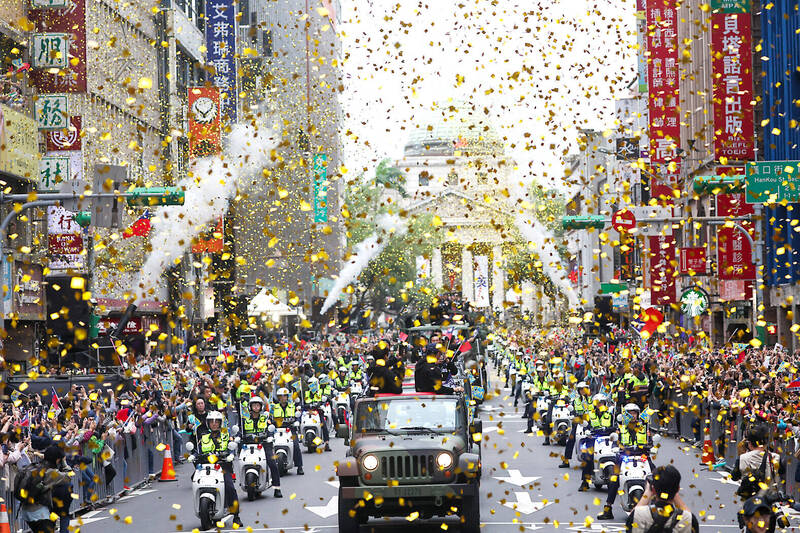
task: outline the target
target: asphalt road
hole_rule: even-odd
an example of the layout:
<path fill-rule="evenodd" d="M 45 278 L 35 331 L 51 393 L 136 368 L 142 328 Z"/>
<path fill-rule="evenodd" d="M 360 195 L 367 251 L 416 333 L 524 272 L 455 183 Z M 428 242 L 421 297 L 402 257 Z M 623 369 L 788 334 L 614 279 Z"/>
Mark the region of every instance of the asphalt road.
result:
<path fill-rule="evenodd" d="M 615 520 L 602 522 L 592 520 L 602 509 L 606 493 L 599 491 L 577 492 L 581 477 L 574 460 L 572 469 L 558 469 L 563 447 L 543 447 L 543 436 L 524 435 L 525 422 L 521 417 L 521 409 L 515 409 L 508 390 L 494 388 L 499 393 L 481 408 L 480 415 L 484 422 L 483 477 L 481 485 L 481 515 L 484 532 L 547 531 L 555 529 L 570 532 L 621 531 L 626 516 L 618 504 L 614 507 Z M 256 532 L 279 531 L 337 531 L 337 487 L 333 467 L 334 461 L 344 459 L 345 448 L 341 438 L 332 443 L 333 452 L 304 455 L 306 476 L 289 475 L 281 479 L 284 499 L 274 499 L 271 494 L 249 503 L 240 491 L 241 517 L 245 525 Z M 179 480 L 174 483 L 154 483 L 139 489 L 112 505 L 86 514 L 72 522 L 84 533 L 105 533 L 109 531 L 176 532 L 199 528 L 199 520 L 194 516 L 191 498 L 190 466 L 182 465 L 177 468 Z M 699 519 L 702 533 L 732 533 L 737 529 L 734 499 L 735 484 L 722 473 L 709 471 L 699 463 L 699 450 L 671 439 L 664 439 L 655 464 L 673 463 L 678 467 L 683 477 L 681 494 L 687 504 Z M 390 520 L 371 520 L 361 532 L 390 533 L 408 530 L 409 522 L 401 518 Z M 414 523 L 416 531 L 459 531 L 458 518 L 446 521 L 434 520 Z"/>

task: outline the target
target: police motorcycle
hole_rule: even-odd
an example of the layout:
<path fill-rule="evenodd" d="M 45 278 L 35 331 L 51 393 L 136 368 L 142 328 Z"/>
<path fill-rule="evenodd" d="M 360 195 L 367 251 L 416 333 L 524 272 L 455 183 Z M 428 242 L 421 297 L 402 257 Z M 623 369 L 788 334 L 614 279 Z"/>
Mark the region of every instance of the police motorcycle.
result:
<path fill-rule="evenodd" d="M 574 417 L 573 413 L 573 409 L 568 399 L 564 397 L 554 397 L 549 401 L 554 402 L 553 405 L 551 419 L 551 425 L 552 429 L 550 438 L 552 443 L 563 446 L 566 442 L 569 436 L 572 425 L 572 421 Z"/>
<path fill-rule="evenodd" d="M 253 501 L 263 493 L 272 487 L 272 481 L 268 470 L 267 459 L 268 455 L 273 453 L 275 426 L 270 424 L 267 429 L 266 447 L 260 443 L 242 443 L 238 456 L 234 464 L 234 470 L 237 474 L 241 489 L 246 492 L 248 501 Z M 251 404 L 255 401 L 263 401 L 258 397 L 254 397 L 249 400 Z"/>
<path fill-rule="evenodd" d="M 295 419 L 290 426 L 276 427 L 273 436 L 273 448 L 280 475 L 283 476 L 296 466 L 293 450 L 294 449 L 292 428 L 299 430 L 300 426 L 300 422 Z M 277 391 L 278 396 L 282 395 L 289 396 L 289 390 L 286 388 L 282 388 Z"/>
<path fill-rule="evenodd" d="M 640 454 L 629 455 L 621 454 L 618 478 L 622 493 L 619 499 L 624 512 L 630 512 L 640 500 L 646 488 L 646 480 L 652 473 L 650 462 L 656 458 L 658 448 L 661 436 L 657 434 L 653 436 L 653 447 Z M 628 422 L 632 409 L 638 411 L 639 407 L 634 404 L 628 404 L 617 418 L 619 422 L 624 424 Z M 641 421 L 646 424 L 646 420 Z"/>
<path fill-rule="evenodd" d="M 336 436 L 340 438 L 348 438 L 351 425 L 351 396 L 349 387 L 352 382 L 347 380 L 348 387 L 340 391 L 336 386 L 336 382 L 334 382 L 333 399 L 332 397 L 333 409 L 336 415 L 336 419 L 339 423 L 336 430 Z"/>
<path fill-rule="evenodd" d="M 300 423 L 300 432 L 308 453 L 314 453 L 319 445 L 322 441 L 322 424 L 328 422 L 324 419 L 325 415 L 323 404 L 327 402 L 327 398 L 323 397 L 321 401 L 306 405 L 302 411 Z M 319 381 L 315 378 L 308 380 L 309 392 L 315 394 L 319 389 Z"/>
<path fill-rule="evenodd" d="M 231 438 L 228 447 L 229 454 L 224 457 L 217 457 L 213 462 L 209 461 L 210 456 L 196 455 L 189 455 L 189 461 L 195 463 L 195 469 L 192 475 L 193 506 L 195 514 L 201 521 L 201 530 L 207 530 L 212 528 L 214 524 L 229 514 L 228 510 L 225 504 L 226 499 L 224 473 L 221 464 L 222 460 L 230 463 L 234 461 L 239 438 Z M 212 412 L 207 416 L 211 419 L 217 419 L 223 424 L 223 415 L 218 412 Z M 188 441 L 185 446 L 191 454 L 195 449 L 194 443 Z M 230 430 L 230 436 L 238 435 L 239 427 L 234 425 Z M 205 459 L 200 462 L 194 462 L 200 459 Z"/>
<path fill-rule="evenodd" d="M 594 469 L 592 476 L 592 481 L 596 489 L 600 489 L 609 482 L 614 474 L 616 458 L 619 451 L 610 429 L 599 430 L 591 428 L 588 423 L 583 423 L 576 428 L 576 455 L 582 461 L 588 461 L 589 454 L 592 454 Z M 607 395 L 598 392 L 593 398 L 594 404 L 607 402 Z"/>

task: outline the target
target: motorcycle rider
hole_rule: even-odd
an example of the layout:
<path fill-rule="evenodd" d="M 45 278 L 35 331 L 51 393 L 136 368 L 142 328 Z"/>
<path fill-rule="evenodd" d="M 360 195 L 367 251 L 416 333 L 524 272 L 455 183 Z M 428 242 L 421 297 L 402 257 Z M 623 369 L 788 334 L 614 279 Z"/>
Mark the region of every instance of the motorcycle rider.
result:
<path fill-rule="evenodd" d="M 339 391 L 346 391 L 350 386 L 350 380 L 346 366 L 341 366 L 338 368 L 338 372 L 337 376 L 334 380 L 333 387 Z"/>
<path fill-rule="evenodd" d="M 199 451 L 202 456 L 214 455 L 220 458 L 224 457 L 231 453 L 228 449 L 231 437 L 228 431 L 223 428 L 224 416 L 218 411 L 213 411 L 207 414 L 206 423 L 208 431 L 199 438 Z M 233 469 L 230 461 L 219 460 L 217 464 L 221 464 L 224 475 L 225 493 L 225 505 L 233 515 L 233 523 L 241 527 L 243 524 L 239 516 L 239 504 L 238 497 L 233 480 Z"/>
<path fill-rule="evenodd" d="M 248 403 L 247 415 L 243 417 L 242 424 L 242 434 L 243 442 L 249 444 L 261 444 L 266 453 L 267 464 L 274 489 L 274 497 L 278 498 L 282 498 L 280 486 L 280 476 L 277 464 L 275 460 L 272 445 L 267 442 L 268 432 L 268 428 L 270 423 L 269 416 L 264 412 L 264 400 L 259 396 L 252 396 Z"/>
<path fill-rule="evenodd" d="M 613 430 L 613 417 L 607 406 L 608 399 L 605 394 L 599 393 L 592 398 L 592 408 L 588 415 L 588 419 L 589 427 L 593 434 L 610 434 Z M 591 479 L 594 468 L 594 451 L 592 447 L 586 461 L 582 465 L 582 482 L 579 491 L 583 492 L 589 490 L 589 479 Z"/>
<path fill-rule="evenodd" d="M 331 451 L 329 444 L 329 433 L 326 420 L 325 415 L 322 409 L 323 399 L 323 390 L 318 379 L 313 377 L 308 380 L 308 386 L 305 391 L 304 396 L 304 409 L 311 409 L 312 404 L 313 405 L 319 406 L 319 412 L 321 420 L 321 425 L 322 437 L 325 445 L 324 450 L 327 451 Z"/>
<path fill-rule="evenodd" d="M 293 423 L 297 416 L 296 406 L 293 402 L 289 402 L 289 390 L 285 387 L 278 389 L 276 394 L 278 402 L 272 404 L 271 413 L 271 417 L 274 424 L 277 428 L 286 427 L 290 427 L 292 432 L 293 452 L 294 463 L 297 465 L 297 475 L 304 475 L 303 466 L 302 453 L 299 444 L 296 428 Z"/>
<path fill-rule="evenodd" d="M 569 468 L 569 462 L 572 457 L 575 445 L 576 431 L 579 424 L 587 422 L 593 407 L 593 403 L 591 399 L 589 385 L 585 382 L 581 381 L 576 386 L 576 394 L 572 402 L 574 414 L 571 430 L 566 442 L 564 456 L 562 463 L 558 468 Z"/>
<path fill-rule="evenodd" d="M 552 415 L 553 409 L 559 399 L 566 399 L 568 396 L 568 392 L 566 387 L 564 384 L 562 375 L 559 369 L 552 370 L 552 379 L 548 381 L 547 391 L 551 399 L 546 417 L 544 421 L 545 433 L 545 438 L 544 445 L 550 445 L 550 438 L 552 434 Z"/>
<path fill-rule="evenodd" d="M 521 388 L 523 380 L 527 374 L 528 370 L 527 365 L 523 356 L 521 349 L 517 355 L 515 363 L 517 371 L 517 375 L 514 390 L 514 407 L 518 407 L 518 402 L 521 395 Z"/>
<path fill-rule="evenodd" d="M 615 464 L 615 473 L 608 485 L 608 493 L 604 511 L 598 517 L 599 521 L 613 519 L 612 506 L 616 499 L 619 488 L 619 471 L 622 455 L 632 455 L 647 454 L 651 470 L 656 470 L 648 454 L 652 444 L 650 433 L 646 424 L 639 419 L 640 407 L 632 402 L 624 406 L 623 421 L 618 427 L 617 434 L 620 446 L 620 453 Z"/>

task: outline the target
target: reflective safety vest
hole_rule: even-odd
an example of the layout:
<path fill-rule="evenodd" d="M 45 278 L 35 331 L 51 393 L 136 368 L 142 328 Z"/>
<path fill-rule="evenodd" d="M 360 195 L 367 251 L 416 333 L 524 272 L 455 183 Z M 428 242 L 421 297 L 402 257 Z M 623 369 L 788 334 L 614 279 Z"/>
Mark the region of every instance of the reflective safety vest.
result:
<path fill-rule="evenodd" d="M 306 404 L 314 403 L 317 402 L 321 402 L 323 394 L 321 389 L 317 391 L 317 392 L 313 394 L 307 389 L 304 394 L 304 400 Z"/>
<path fill-rule="evenodd" d="M 649 385 L 649 381 L 647 377 L 645 375 L 644 379 L 640 379 L 634 375 L 629 381 L 634 389 L 647 387 Z"/>
<path fill-rule="evenodd" d="M 546 378 L 539 378 L 538 374 L 534 374 L 532 380 L 534 387 L 537 392 L 544 392 L 547 388 L 547 382 Z"/>
<path fill-rule="evenodd" d="M 334 384 L 335 388 L 341 391 L 345 390 L 349 388 L 349 380 L 346 378 L 342 379 L 341 377 L 337 376 L 338 377 L 334 380 Z"/>
<path fill-rule="evenodd" d="M 265 414 L 261 413 L 258 419 L 255 420 L 249 416 L 243 418 L 243 435 L 245 438 L 250 437 L 254 437 L 259 438 L 265 436 L 269 425 L 269 419 Z"/>
<path fill-rule="evenodd" d="M 573 399 L 573 406 L 575 413 L 581 415 L 590 411 L 593 404 L 592 404 L 591 400 L 579 396 Z"/>
<path fill-rule="evenodd" d="M 589 416 L 589 420 L 590 426 L 594 429 L 608 429 L 612 427 L 613 422 L 613 418 L 609 410 L 604 411 L 598 416 L 596 408 L 590 412 Z"/>
<path fill-rule="evenodd" d="M 200 450 L 203 455 L 213 454 L 218 454 L 227 453 L 230 440 L 230 434 L 226 431 L 221 431 L 217 438 L 212 437 L 212 433 L 204 433 L 200 439 Z"/>
<path fill-rule="evenodd" d="M 642 424 L 636 424 L 635 432 L 631 432 L 628 425 L 624 425 L 620 426 L 620 444 L 624 447 L 646 447 L 648 443 L 647 429 Z"/>
<path fill-rule="evenodd" d="M 280 421 L 285 418 L 294 418 L 296 415 L 296 405 L 292 402 L 288 402 L 286 406 L 284 407 L 279 403 L 272 404 L 272 416 L 278 425 L 280 425 Z"/>

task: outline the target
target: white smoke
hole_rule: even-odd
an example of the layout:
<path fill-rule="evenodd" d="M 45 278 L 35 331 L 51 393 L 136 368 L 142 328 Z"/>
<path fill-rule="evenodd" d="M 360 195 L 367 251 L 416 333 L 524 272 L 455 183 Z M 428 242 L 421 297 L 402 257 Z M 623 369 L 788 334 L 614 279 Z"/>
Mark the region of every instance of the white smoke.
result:
<path fill-rule="evenodd" d="M 376 219 L 379 230 L 357 244 L 350 259 L 340 272 L 322 307 L 321 314 L 326 313 L 337 301 L 342 290 L 355 280 L 368 264 L 374 258 L 385 248 L 389 241 L 389 237 L 393 234 L 400 236 L 405 234 L 407 230 L 407 223 L 395 215 L 384 214 Z"/>
<path fill-rule="evenodd" d="M 238 186 L 270 164 L 270 152 L 278 145 L 278 139 L 273 130 L 266 125 L 237 124 L 232 126 L 222 154 L 195 160 L 191 166 L 189 176 L 177 184 L 185 190 L 185 204 L 180 206 L 167 206 L 157 209 L 151 221 L 150 241 L 152 248 L 137 278 L 134 291 L 142 297 L 159 285 L 159 280 L 162 273 L 187 251 L 194 237 L 202 231 L 215 227 L 216 221 L 226 213 L 230 200 L 236 193 Z"/>

